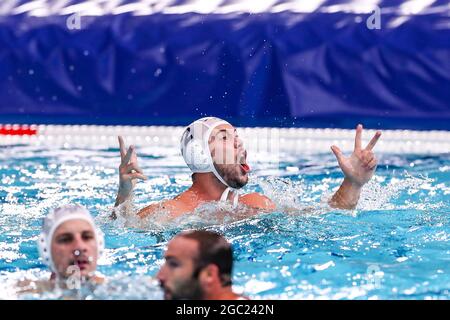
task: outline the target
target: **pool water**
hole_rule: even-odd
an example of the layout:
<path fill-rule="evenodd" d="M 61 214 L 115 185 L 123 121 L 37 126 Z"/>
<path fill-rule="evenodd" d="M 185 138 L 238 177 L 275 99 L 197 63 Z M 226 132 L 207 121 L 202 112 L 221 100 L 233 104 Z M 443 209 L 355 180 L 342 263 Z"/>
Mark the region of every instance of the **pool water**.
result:
<path fill-rule="evenodd" d="M 379 165 L 375 177 L 365 188 L 357 209 L 352 211 L 335 211 L 326 206 L 326 200 L 343 179 L 332 154 L 282 154 L 284 161 L 275 164 L 259 159 L 253 166 L 251 179 L 244 191 L 262 191 L 280 205 L 278 212 L 243 219 L 240 215 L 227 213 L 226 206 L 217 214 L 217 203 L 207 204 L 191 215 L 166 223 L 161 222 L 161 215 L 143 220 L 136 219 L 132 210 L 113 222 L 107 218 L 114 204 L 118 181 L 119 150 L 114 148 L 90 147 L 80 148 L 15 145 L 0 147 L 0 299 L 21 299 L 60 298 L 59 292 L 36 295 L 15 296 L 13 287 L 18 279 L 46 279 L 50 274 L 38 257 L 36 242 L 42 219 L 50 209 L 65 203 L 74 202 L 84 205 L 94 214 L 106 237 L 106 253 L 97 269 L 109 279 L 107 283 L 85 293 L 78 293 L 82 299 L 162 299 L 162 294 L 153 278 L 160 266 L 167 241 L 181 229 L 202 228 L 221 232 L 233 245 L 235 257 L 233 282 L 235 290 L 255 299 L 450 299 L 450 154 L 436 155 L 405 155 L 379 154 Z M 139 162 L 149 180 L 138 184 L 134 196 L 135 210 L 152 202 L 175 196 L 190 185 L 190 173 L 175 148 L 138 148 Z"/>

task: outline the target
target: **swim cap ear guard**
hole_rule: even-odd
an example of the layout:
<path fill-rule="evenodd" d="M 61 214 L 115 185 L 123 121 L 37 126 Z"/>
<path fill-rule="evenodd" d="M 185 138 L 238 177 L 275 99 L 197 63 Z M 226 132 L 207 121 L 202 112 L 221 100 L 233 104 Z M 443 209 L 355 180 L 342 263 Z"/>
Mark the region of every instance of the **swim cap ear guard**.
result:
<path fill-rule="evenodd" d="M 185 147 L 185 157 L 190 160 L 188 165 L 193 172 L 209 172 L 210 165 L 208 157 L 205 153 L 205 151 L 202 145 L 201 141 L 196 140 L 192 139 L 187 144 Z"/>
<path fill-rule="evenodd" d="M 181 153 L 188 167 L 195 173 L 200 173 L 213 172 L 220 181 L 227 186 L 229 186 L 216 171 L 209 146 L 209 138 L 214 128 L 220 125 L 229 123 L 221 119 L 213 117 L 206 117 L 195 121 L 186 127 L 181 138 L 180 145 Z"/>
<path fill-rule="evenodd" d="M 97 244 L 97 260 L 104 254 L 104 233 L 96 226 L 92 217 L 88 211 L 84 207 L 77 205 L 66 205 L 53 210 L 44 218 L 44 222 L 41 233 L 37 242 L 39 254 L 43 261 L 53 272 L 57 271 L 51 255 L 51 246 L 53 235 L 57 228 L 63 223 L 70 220 L 80 219 L 88 222 L 92 227 L 94 231 Z"/>
<path fill-rule="evenodd" d="M 228 197 L 228 195 L 232 190 L 234 193 L 234 199 L 233 203 L 236 207 L 238 200 L 238 190 L 229 186 L 228 184 L 217 171 L 214 164 L 209 146 L 209 138 L 213 130 L 218 126 L 224 124 L 230 125 L 227 121 L 214 117 L 206 117 L 195 121 L 186 127 L 181 138 L 180 145 L 181 153 L 186 163 L 193 173 L 205 173 L 212 172 L 220 182 L 227 187 L 223 193 L 220 200 L 225 202 Z"/>

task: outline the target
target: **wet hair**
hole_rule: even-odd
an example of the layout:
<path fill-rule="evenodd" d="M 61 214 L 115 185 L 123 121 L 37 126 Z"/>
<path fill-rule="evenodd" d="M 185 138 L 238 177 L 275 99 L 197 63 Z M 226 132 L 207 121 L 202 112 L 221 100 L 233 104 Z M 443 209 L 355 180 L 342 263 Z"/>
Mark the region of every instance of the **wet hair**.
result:
<path fill-rule="evenodd" d="M 198 256 L 194 258 L 196 266 L 193 276 L 198 277 L 202 269 L 211 264 L 213 264 L 217 266 L 219 270 L 219 276 L 223 287 L 232 285 L 232 277 L 233 255 L 231 246 L 223 236 L 214 232 L 202 230 L 195 230 L 182 233 L 178 236 L 197 241 L 199 248 Z"/>

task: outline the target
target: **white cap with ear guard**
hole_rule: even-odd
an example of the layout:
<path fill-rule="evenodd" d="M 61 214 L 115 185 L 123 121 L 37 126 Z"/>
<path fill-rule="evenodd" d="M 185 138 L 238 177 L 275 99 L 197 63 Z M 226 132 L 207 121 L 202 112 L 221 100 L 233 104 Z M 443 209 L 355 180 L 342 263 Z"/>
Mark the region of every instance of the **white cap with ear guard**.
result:
<path fill-rule="evenodd" d="M 51 253 L 51 246 L 54 233 L 59 226 L 66 221 L 78 219 L 88 222 L 92 227 L 94 231 L 97 244 L 98 259 L 102 255 L 104 248 L 104 235 L 102 231 L 94 225 L 95 223 L 90 213 L 85 207 L 74 204 L 69 204 L 57 208 L 51 211 L 44 219 L 41 233 L 38 239 L 38 247 L 40 255 L 44 262 L 51 270 L 55 272 L 57 271 L 54 264 Z"/>
<path fill-rule="evenodd" d="M 209 138 L 213 130 L 218 126 L 224 124 L 229 124 L 228 122 L 216 117 L 205 117 L 195 121 L 186 127 L 182 135 L 180 143 L 181 153 L 186 163 L 193 173 L 203 173 L 212 172 L 221 183 L 228 187 L 223 193 L 220 200 L 225 201 L 232 190 L 235 194 L 233 203 L 236 207 L 238 200 L 238 190 L 229 186 L 227 182 L 223 178 L 217 171 L 214 165 L 209 146 Z"/>

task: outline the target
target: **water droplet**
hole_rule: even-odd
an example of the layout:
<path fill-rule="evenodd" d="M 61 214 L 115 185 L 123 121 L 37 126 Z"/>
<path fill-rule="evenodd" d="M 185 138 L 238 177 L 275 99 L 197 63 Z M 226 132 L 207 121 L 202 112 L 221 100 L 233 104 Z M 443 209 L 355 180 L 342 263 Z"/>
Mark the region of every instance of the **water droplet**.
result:
<path fill-rule="evenodd" d="M 83 88 L 80 84 L 78 87 L 77 85 L 77 90 L 80 91 L 84 90 L 83 89 Z"/>
<path fill-rule="evenodd" d="M 160 77 L 158 76 L 161 75 L 162 71 L 161 68 L 159 68 L 154 72 L 154 76 L 156 77 Z"/>
<path fill-rule="evenodd" d="M 75 69 L 73 65 L 70 65 L 69 68 L 70 71 L 74 71 L 74 69 Z"/>
<path fill-rule="evenodd" d="M 33 75 L 34 74 L 34 70 L 32 69 L 31 68 L 28 72 L 29 75 Z"/>
<path fill-rule="evenodd" d="M 89 51 L 87 50 L 86 50 L 83 52 L 84 56 L 88 56 L 89 55 Z"/>

